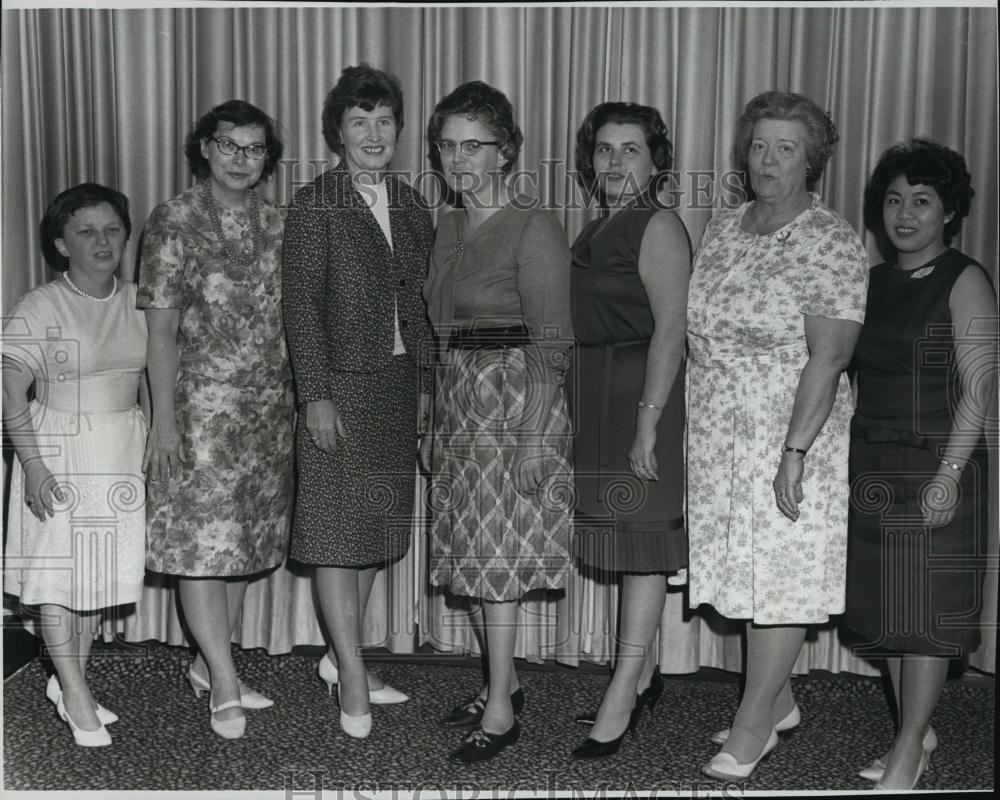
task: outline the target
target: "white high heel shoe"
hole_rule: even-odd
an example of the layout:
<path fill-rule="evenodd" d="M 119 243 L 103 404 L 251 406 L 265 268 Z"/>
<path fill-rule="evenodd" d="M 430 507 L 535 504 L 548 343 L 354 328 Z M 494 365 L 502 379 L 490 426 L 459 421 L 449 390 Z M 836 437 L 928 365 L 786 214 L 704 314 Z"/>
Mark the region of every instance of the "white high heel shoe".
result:
<path fill-rule="evenodd" d="M 274 705 L 274 701 L 249 687 L 238 679 L 238 685 L 240 693 L 240 703 L 243 708 L 254 710 L 264 709 Z M 209 683 L 190 668 L 185 675 L 196 697 L 200 699 L 202 692 L 212 691 Z"/>
<path fill-rule="evenodd" d="M 777 732 L 773 727 L 767 741 L 759 756 L 754 760 L 748 763 L 737 762 L 734 756 L 729 753 L 721 752 L 715 755 L 708 764 L 702 767 L 703 773 L 718 780 L 727 781 L 735 781 L 749 778 L 759 763 L 771 753 L 779 742 Z"/>
<path fill-rule="evenodd" d="M 779 733 L 790 731 L 797 727 L 801 722 L 801 715 L 800 708 L 795 704 L 790 712 L 781 720 L 774 724 L 775 730 Z M 723 745 L 728 738 L 730 731 L 730 727 L 717 732 L 710 737 L 710 740 L 717 745 Z"/>
<path fill-rule="evenodd" d="M 53 705 L 57 705 L 61 694 L 61 689 L 57 675 L 53 674 L 49 679 L 46 685 L 46 697 Z M 97 703 L 95 712 L 98 719 L 104 726 L 119 721 L 118 715 Z"/>
<path fill-rule="evenodd" d="M 377 705 L 397 704 L 408 701 L 410 697 L 385 683 L 383 688 L 375 690 L 369 689 L 369 703 Z M 318 663 L 318 676 L 327 684 L 328 695 L 332 696 L 334 686 L 339 682 L 339 670 L 330 660 L 327 652 Z"/>
<path fill-rule="evenodd" d="M 928 767 L 929 766 L 930 754 L 927 750 L 922 749 L 921 755 L 916 774 L 908 786 L 902 787 L 887 787 L 883 785 L 881 779 L 875 784 L 874 791 L 909 791 L 913 790 Z"/>
<path fill-rule="evenodd" d="M 868 780 L 876 782 L 880 780 L 884 772 L 886 762 L 881 758 L 875 758 L 870 766 L 858 772 L 859 776 Z M 936 733 L 929 724 L 922 740 L 922 745 L 928 756 L 928 762 L 931 755 L 938 745 L 938 739 Z"/>
<path fill-rule="evenodd" d="M 216 720 L 215 713 L 234 707 L 241 707 L 241 701 L 237 699 L 215 706 L 213 696 L 210 692 L 210 723 L 214 732 L 221 737 L 227 739 L 239 739 L 245 734 L 246 726 L 246 715 L 229 720 Z"/>
<path fill-rule="evenodd" d="M 69 727 L 77 745 L 87 747 L 94 747 L 107 746 L 113 744 L 109 733 L 103 723 L 95 730 L 84 730 L 78 727 L 66 711 L 63 701 L 61 691 L 56 702 L 56 709 L 59 716 Z"/>
<path fill-rule="evenodd" d="M 341 702 L 340 721 L 340 726 L 345 733 L 354 738 L 362 739 L 367 738 L 371 731 L 372 727 L 372 716 L 370 712 L 360 715 L 350 715 L 345 712 Z M 338 682 L 337 688 L 338 702 L 340 704 L 340 686 Z"/>

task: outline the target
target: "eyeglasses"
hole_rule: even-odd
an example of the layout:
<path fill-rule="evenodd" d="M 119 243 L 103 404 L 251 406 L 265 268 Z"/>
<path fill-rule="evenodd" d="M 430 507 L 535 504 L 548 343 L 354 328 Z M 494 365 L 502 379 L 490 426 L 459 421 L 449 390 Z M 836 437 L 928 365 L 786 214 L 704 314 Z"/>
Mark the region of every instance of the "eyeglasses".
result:
<path fill-rule="evenodd" d="M 467 157 L 471 157 L 477 155 L 480 150 L 484 145 L 488 145 L 500 147 L 502 143 L 498 141 L 482 141 L 475 139 L 468 139 L 457 143 L 451 140 L 445 139 L 440 139 L 434 144 L 441 155 L 446 156 L 452 155 L 455 150 L 456 146 L 460 147 L 462 154 Z"/>
<path fill-rule="evenodd" d="M 254 160 L 259 160 L 267 153 L 267 149 L 266 145 L 260 144 L 251 144 L 244 146 L 240 146 L 234 141 L 228 138 L 212 136 L 208 138 L 215 143 L 218 150 L 221 154 L 228 156 L 234 155 L 238 152 L 242 152 L 245 157 Z"/>

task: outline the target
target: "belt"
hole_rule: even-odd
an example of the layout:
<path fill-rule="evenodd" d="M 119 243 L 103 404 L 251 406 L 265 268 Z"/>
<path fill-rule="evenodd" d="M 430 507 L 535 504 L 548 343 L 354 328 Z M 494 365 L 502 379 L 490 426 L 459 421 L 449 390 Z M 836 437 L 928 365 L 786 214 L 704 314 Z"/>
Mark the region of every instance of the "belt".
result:
<path fill-rule="evenodd" d="M 910 430 L 890 428 L 881 428 L 869 427 L 852 419 L 851 426 L 851 437 L 862 439 L 870 444 L 883 443 L 896 443 L 906 446 L 924 449 L 929 449 L 934 442 L 930 437 L 917 435 Z"/>
<path fill-rule="evenodd" d="M 447 349 L 495 349 L 524 347 L 533 341 L 528 330 L 523 324 L 519 325 L 500 327 L 482 327 L 458 328 L 452 331 L 448 339 Z"/>

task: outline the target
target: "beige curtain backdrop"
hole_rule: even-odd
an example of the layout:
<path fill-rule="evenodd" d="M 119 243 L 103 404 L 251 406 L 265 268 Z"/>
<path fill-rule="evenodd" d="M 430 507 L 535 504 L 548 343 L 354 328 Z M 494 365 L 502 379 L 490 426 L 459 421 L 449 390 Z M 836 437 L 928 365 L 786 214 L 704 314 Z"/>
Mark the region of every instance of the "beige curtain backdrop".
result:
<path fill-rule="evenodd" d="M 679 213 L 695 244 L 723 195 L 720 176 L 730 168 L 734 126 L 746 100 L 770 88 L 803 92 L 831 111 L 842 137 L 818 191 L 860 232 L 862 189 L 876 158 L 888 146 L 911 135 L 928 135 L 966 154 L 978 196 L 958 244 L 997 276 L 997 12 L 989 8 L 883 8 L 856 4 L 851 8 L 806 7 L 280 8 L 109 10 L 5 10 L 2 17 L 3 225 L 3 311 L 27 290 L 53 277 L 41 261 L 36 228 L 45 205 L 59 190 L 88 179 L 115 186 L 130 196 L 135 229 L 123 272 L 131 278 L 141 225 L 153 207 L 192 184 L 181 150 L 184 136 L 195 118 L 216 103 L 238 96 L 259 105 L 278 120 L 284 132 L 286 159 L 265 191 L 281 204 L 331 162 L 319 129 L 322 100 L 344 66 L 365 61 L 401 76 L 407 114 L 393 167 L 411 171 L 428 194 L 425 124 L 436 100 L 463 80 L 484 79 L 510 95 L 525 134 L 521 186 L 558 209 L 571 240 L 595 211 L 580 208 L 570 176 L 575 129 L 593 104 L 618 98 L 653 105 L 662 111 L 674 141 Z M 427 641 L 443 652 L 477 651 L 464 611 L 428 588 L 422 510 L 414 515 L 414 545 L 406 559 L 380 573 L 365 625 L 368 642 L 405 654 Z M 533 660 L 606 662 L 614 645 L 616 588 L 577 575 L 566 592 L 525 602 L 517 655 Z M 323 641 L 307 573 L 282 569 L 250 586 L 236 642 L 276 653 Z M 740 669 L 740 627 L 704 610 L 689 611 L 683 587 L 670 591 L 660 627 L 659 664 L 666 673 L 693 672 L 701 666 Z M 136 611 L 117 624 L 128 641 L 186 642 L 172 589 L 153 577 Z M 852 656 L 831 624 L 811 635 L 795 668 L 874 674 L 873 666 Z M 991 554 L 984 619 L 996 620 L 996 496 L 991 499 Z M 971 663 L 992 672 L 995 661 L 995 627 Z M 868 236 L 872 262 L 880 260 Z"/>

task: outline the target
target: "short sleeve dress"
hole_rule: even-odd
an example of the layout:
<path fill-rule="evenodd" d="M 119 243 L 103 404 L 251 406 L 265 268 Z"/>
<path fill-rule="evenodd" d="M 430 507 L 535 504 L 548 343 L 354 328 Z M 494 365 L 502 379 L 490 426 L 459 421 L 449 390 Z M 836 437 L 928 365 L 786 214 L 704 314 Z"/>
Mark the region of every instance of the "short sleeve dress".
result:
<path fill-rule="evenodd" d="M 137 302 L 140 308 L 171 308 L 180 310 L 178 338 L 179 360 L 175 399 L 178 424 L 187 458 L 181 477 L 150 483 L 148 508 L 149 536 L 147 567 L 153 571 L 190 577 L 231 577 L 252 575 L 283 563 L 287 547 L 292 509 L 294 408 L 290 372 L 281 316 L 280 264 L 283 218 L 275 206 L 258 199 L 262 254 L 247 270 L 232 263 L 215 231 L 208 203 L 213 202 L 204 182 L 155 208 L 144 231 Z M 253 246 L 249 213 L 216 207 L 224 237 L 247 253 Z"/>
<path fill-rule="evenodd" d="M 687 461 L 690 606 L 709 603 L 725 616 L 776 625 L 821 623 L 844 610 L 848 499 L 848 444 L 853 402 L 846 373 L 840 377 L 832 410 L 806 457 L 799 519 L 792 523 L 776 507 L 772 481 L 778 467 L 801 371 L 809 357 L 804 328 L 804 314 L 863 322 L 869 266 L 865 251 L 853 229 L 814 195 L 811 206 L 778 231 L 763 235 L 745 232 L 740 225 L 749 204 L 720 212 L 708 225 L 695 257 L 688 304 L 688 451 Z"/>
<path fill-rule="evenodd" d="M 867 317 L 853 357 L 859 399 L 851 430 L 851 498 L 847 578 L 846 624 L 863 640 L 855 652 L 881 657 L 910 653 L 949 658 L 967 655 L 979 646 L 983 580 L 987 571 L 988 461 L 985 439 L 981 439 L 960 476 L 960 501 L 950 524 L 929 530 L 922 524 L 921 493 L 931 491 L 951 432 L 956 405 L 962 393 L 954 358 L 955 341 L 949 301 L 956 279 L 967 268 L 982 269 L 978 262 L 951 248 L 926 265 L 906 272 L 887 263 L 872 268 Z"/>
<path fill-rule="evenodd" d="M 572 293 L 573 325 L 578 344 L 568 385 L 574 426 L 574 474 L 577 496 L 573 546 L 583 564 L 607 571 L 642 573 L 677 571 L 687 565 L 687 541 L 684 526 L 684 366 L 682 362 L 659 418 L 655 451 L 659 480 L 646 484 L 631 473 L 626 459 L 634 437 L 637 409 L 644 383 L 649 341 L 655 327 L 652 312 L 638 270 L 639 253 L 646 226 L 660 207 L 647 201 L 620 210 L 603 227 L 598 219 L 585 226 L 573 245 Z"/>
<path fill-rule="evenodd" d="M 7 522 L 3 591 L 19 596 L 23 605 L 56 604 L 82 612 L 136 602 L 141 595 L 144 572 L 145 526 L 145 489 L 141 466 L 146 437 L 146 421 L 136 401 L 146 359 L 146 326 L 143 314 L 135 308 L 136 286 L 122 281 L 118 292 L 106 303 L 78 295 L 61 278 L 33 290 L 20 299 L 3 322 L 4 367 L 31 370 L 36 394 L 29 408 L 41 456 L 62 490 L 64 500 L 56 502 L 54 516 L 41 523 L 24 505 L 24 469 L 15 454 Z"/>
<path fill-rule="evenodd" d="M 435 372 L 433 480 L 428 503 L 432 514 L 430 582 L 458 594 L 498 601 L 516 600 L 532 589 L 564 588 L 569 578 L 572 489 L 570 428 L 563 382 L 572 347 L 569 268 L 571 258 L 563 230 L 551 212 L 525 207 L 527 202 L 503 207 L 470 233 L 465 230 L 465 211 L 449 212 L 439 223 L 425 294 L 441 353 Z M 512 477 L 520 451 L 519 425 L 533 417 L 532 404 L 538 404 L 540 379 L 558 383 L 550 413 L 542 425 L 541 457 L 548 459 L 547 478 L 536 494 L 522 494 L 515 489 Z M 485 334 L 480 346 L 449 346 L 452 334 L 476 336 L 469 332 L 508 330 L 524 325 L 528 339 L 510 347 Z"/>

